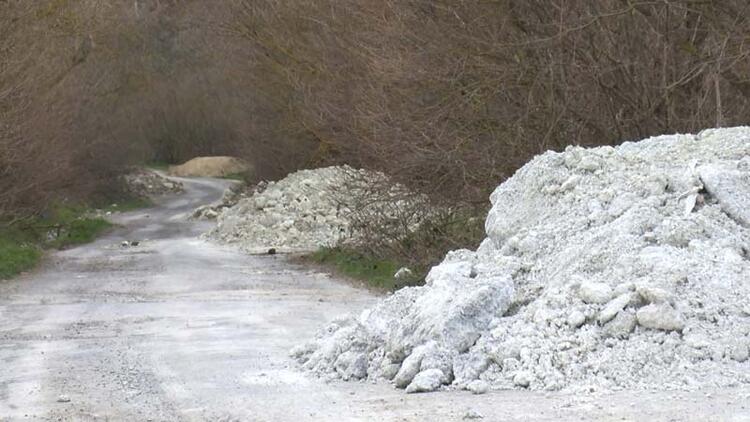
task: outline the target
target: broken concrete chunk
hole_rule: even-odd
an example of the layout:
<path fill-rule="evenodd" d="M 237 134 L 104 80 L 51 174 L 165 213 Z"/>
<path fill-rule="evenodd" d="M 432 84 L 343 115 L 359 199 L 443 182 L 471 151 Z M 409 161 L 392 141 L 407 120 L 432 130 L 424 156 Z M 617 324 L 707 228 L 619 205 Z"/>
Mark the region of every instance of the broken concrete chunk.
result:
<path fill-rule="evenodd" d="M 464 414 L 463 418 L 464 420 L 468 420 L 481 419 L 485 417 L 480 413 L 475 410 L 469 410 Z"/>
<path fill-rule="evenodd" d="M 627 283 L 622 283 L 617 285 L 613 290 L 614 297 L 615 296 L 619 296 L 626 293 L 634 291 L 636 288 L 635 284 L 631 282 L 625 282 Z"/>
<path fill-rule="evenodd" d="M 394 379 L 395 386 L 398 388 L 404 388 L 410 384 L 420 369 L 421 362 L 423 358 L 424 354 L 416 348 L 403 362 Z"/>
<path fill-rule="evenodd" d="M 481 380 L 474 380 L 467 385 L 466 389 L 477 395 L 484 394 L 488 392 L 490 388 L 489 384 L 485 381 Z"/>
<path fill-rule="evenodd" d="M 406 279 L 411 277 L 413 274 L 412 270 L 406 267 L 402 267 L 394 274 L 394 278 L 398 280 Z"/>
<path fill-rule="evenodd" d="M 653 303 L 672 303 L 673 297 L 671 293 L 663 289 L 654 287 L 646 286 L 637 286 L 636 291 L 646 303 L 652 304 Z"/>
<path fill-rule="evenodd" d="M 631 299 L 631 293 L 625 293 L 610 301 L 599 314 L 598 319 L 599 323 L 603 325 L 611 320 L 622 310 L 630 303 Z"/>
<path fill-rule="evenodd" d="M 750 357 L 750 348 L 747 341 L 741 340 L 738 340 L 731 342 L 728 348 L 728 353 L 731 358 L 736 361 L 741 363 L 747 361 Z"/>
<path fill-rule="evenodd" d="M 406 393 L 410 393 L 429 392 L 437 390 L 443 383 L 444 374 L 441 370 L 433 368 L 434 369 L 429 369 L 419 372 L 413 379 L 406 389 Z"/>
<path fill-rule="evenodd" d="M 470 353 L 456 355 L 453 359 L 453 371 L 456 381 L 463 382 L 475 380 L 489 367 L 490 361 L 489 357 L 487 355 L 480 353 Z"/>
<path fill-rule="evenodd" d="M 453 381 L 453 356 L 445 350 L 437 349 L 437 348 L 426 353 L 421 362 L 420 367 L 420 371 L 425 371 L 429 369 L 439 369 L 442 375 L 440 383 L 447 384 Z"/>
<path fill-rule="evenodd" d="M 591 303 L 600 304 L 607 303 L 612 297 L 613 293 L 612 289 L 608 284 L 584 281 L 579 288 L 579 297 L 586 303 Z"/>
<path fill-rule="evenodd" d="M 348 351 L 338 356 L 335 362 L 334 367 L 343 380 L 358 380 L 367 377 L 367 356 L 363 353 L 357 353 L 352 351 Z"/>
<path fill-rule="evenodd" d="M 400 365 L 397 363 L 388 363 L 384 362 L 384 363 L 380 370 L 380 375 L 385 379 L 389 380 L 393 380 L 400 369 Z"/>
<path fill-rule="evenodd" d="M 578 162 L 578 167 L 584 170 L 588 171 L 592 171 L 598 170 L 601 166 L 600 162 L 593 156 L 589 154 L 582 157 L 579 163 Z"/>
<path fill-rule="evenodd" d="M 559 190 L 563 192 L 568 191 L 574 189 L 579 182 L 581 177 L 577 175 L 573 175 L 568 179 L 560 186 Z"/>
<path fill-rule="evenodd" d="M 636 325 L 636 317 L 635 312 L 627 310 L 619 312 L 611 321 L 604 325 L 602 332 L 603 336 L 607 338 L 617 338 L 622 339 L 627 338 L 634 329 Z"/>
<path fill-rule="evenodd" d="M 684 205 L 684 215 L 686 216 L 688 215 L 694 210 L 696 205 L 698 201 L 699 194 L 695 193 L 689 195 L 685 198 Z"/>
<path fill-rule="evenodd" d="M 750 227 L 750 173 L 734 170 L 718 165 L 706 165 L 698 168 L 699 177 L 703 183 L 706 190 L 711 195 L 718 201 L 723 211 L 742 226 L 746 227 Z"/>
<path fill-rule="evenodd" d="M 637 311 L 636 315 L 638 324 L 646 328 L 656 329 L 668 331 L 680 331 L 685 327 L 685 322 L 681 314 L 670 305 L 666 303 L 659 303 L 645 306 Z"/>
<path fill-rule="evenodd" d="M 708 336 L 703 332 L 693 330 L 683 336 L 683 340 L 686 345 L 695 349 L 707 349 L 713 344 Z"/>
<path fill-rule="evenodd" d="M 533 374 L 527 371 L 520 371 L 515 374 L 513 381 L 514 385 L 526 388 L 530 386 L 530 385 L 533 380 Z"/>
<path fill-rule="evenodd" d="M 568 315 L 567 321 L 568 325 L 574 328 L 577 328 L 581 326 L 585 323 L 586 319 L 585 315 L 581 311 L 575 310 Z"/>

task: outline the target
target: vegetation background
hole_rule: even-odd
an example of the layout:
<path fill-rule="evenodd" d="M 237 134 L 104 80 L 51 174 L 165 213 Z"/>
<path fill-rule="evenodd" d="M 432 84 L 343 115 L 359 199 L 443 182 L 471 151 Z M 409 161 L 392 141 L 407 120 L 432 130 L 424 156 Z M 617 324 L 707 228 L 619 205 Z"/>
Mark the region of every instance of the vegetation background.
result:
<path fill-rule="evenodd" d="M 750 109 L 749 8 L 748 1 L 657 0 L 214 0 L 0 0 L 0 216 L 7 225 L 24 216 L 43 214 L 61 200 L 88 201 L 117 194 L 116 177 L 130 165 L 152 161 L 179 162 L 200 155 L 237 155 L 255 163 L 257 179 L 274 179 L 300 168 L 343 163 L 382 171 L 438 204 L 457 205 L 460 212 L 443 217 L 407 242 L 373 242 L 369 251 L 423 264 L 450 248 L 470 246 L 479 239 L 489 191 L 536 153 L 569 145 L 607 145 L 659 134 L 746 123 Z"/>

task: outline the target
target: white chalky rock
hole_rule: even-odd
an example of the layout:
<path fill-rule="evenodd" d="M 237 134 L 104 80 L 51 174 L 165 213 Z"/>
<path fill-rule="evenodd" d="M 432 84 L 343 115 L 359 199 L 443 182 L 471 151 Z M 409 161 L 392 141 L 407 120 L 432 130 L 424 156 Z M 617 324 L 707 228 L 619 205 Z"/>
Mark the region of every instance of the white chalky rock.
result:
<path fill-rule="evenodd" d="M 613 297 L 613 290 L 608 284 L 584 281 L 579 288 L 579 297 L 586 303 L 590 303 L 601 304 L 606 303 Z"/>
<path fill-rule="evenodd" d="M 625 293 L 610 301 L 600 312 L 598 318 L 599 323 L 603 325 L 611 320 L 622 310 L 630 303 L 631 299 L 631 293 Z"/>
<path fill-rule="evenodd" d="M 414 274 L 413 273 L 409 268 L 403 267 L 402 267 L 394 274 L 394 278 L 398 280 L 399 280 L 405 279 L 410 277 Z"/>
<path fill-rule="evenodd" d="M 750 357 L 750 346 L 749 342 L 742 340 L 731 341 L 729 348 L 729 356 L 734 360 L 741 363 L 747 361 Z"/>
<path fill-rule="evenodd" d="M 572 327 L 577 328 L 583 325 L 586 320 L 586 316 L 581 312 L 577 310 L 572 311 L 567 318 L 567 323 Z"/>
<path fill-rule="evenodd" d="M 487 355 L 480 353 L 467 353 L 457 355 L 453 360 L 453 372 L 457 383 L 469 382 L 478 378 L 489 366 L 491 362 L 489 357 Z"/>
<path fill-rule="evenodd" d="M 401 367 L 395 377 L 394 382 L 395 386 L 399 388 L 404 388 L 409 385 L 420 370 L 421 363 L 427 346 L 422 346 L 415 349 L 402 363 Z"/>
<path fill-rule="evenodd" d="M 707 165 L 699 168 L 698 172 L 706 190 L 718 200 L 723 210 L 730 216 L 746 227 L 750 227 L 750 172 L 746 171 L 739 171 L 719 165 Z"/>
<path fill-rule="evenodd" d="M 666 290 L 659 288 L 647 286 L 638 286 L 636 289 L 637 293 L 648 303 L 659 303 L 670 302 L 673 300 L 673 296 L 668 292 Z"/>
<path fill-rule="evenodd" d="M 588 155 L 583 157 L 579 163 L 579 168 L 589 171 L 594 171 L 600 169 L 600 164 L 598 160 L 591 155 Z"/>
<path fill-rule="evenodd" d="M 532 382 L 534 377 L 530 372 L 526 371 L 518 371 L 513 378 L 514 385 L 526 388 L 529 387 Z"/>
<path fill-rule="evenodd" d="M 367 374 L 367 361 L 365 353 L 358 353 L 351 351 L 349 351 L 339 355 L 334 364 L 341 378 L 345 380 L 355 380 L 365 378 Z"/>
<path fill-rule="evenodd" d="M 443 372 L 438 369 L 427 369 L 427 370 L 419 372 L 412 381 L 406 388 L 406 393 L 410 393 L 429 392 L 437 390 L 443 383 Z"/>
<path fill-rule="evenodd" d="M 659 303 L 645 306 L 638 310 L 636 314 L 638 324 L 646 328 L 670 331 L 674 330 L 679 331 L 684 328 L 685 322 L 681 314 L 670 305 L 666 303 Z"/>
<path fill-rule="evenodd" d="M 636 287 L 634 283 L 629 282 L 627 283 L 623 283 L 619 284 L 613 289 L 613 293 L 615 297 L 620 296 L 626 293 L 634 291 Z"/>
<path fill-rule="evenodd" d="M 471 409 L 467 411 L 466 412 L 463 417 L 464 420 L 468 420 L 483 419 L 484 417 L 481 413 L 475 410 Z"/>
<path fill-rule="evenodd" d="M 474 394 L 478 395 L 487 393 L 490 389 L 490 385 L 486 381 L 480 380 L 474 380 L 467 385 L 466 389 L 470 391 Z"/>
<path fill-rule="evenodd" d="M 627 338 L 634 329 L 637 323 L 635 312 L 626 310 L 624 311 L 620 311 L 612 320 L 605 324 L 602 330 L 604 337 L 619 338 Z"/>

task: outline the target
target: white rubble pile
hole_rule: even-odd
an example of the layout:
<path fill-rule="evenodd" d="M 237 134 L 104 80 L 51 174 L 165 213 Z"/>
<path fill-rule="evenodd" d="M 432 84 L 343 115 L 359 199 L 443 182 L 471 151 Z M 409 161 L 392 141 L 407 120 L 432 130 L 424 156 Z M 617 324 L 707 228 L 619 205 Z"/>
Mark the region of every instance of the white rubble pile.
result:
<path fill-rule="evenodd" d="M 290 352 L 304 367 L 326 377 L 353 379 L 386 379 L 409 392 L 430 391 L 447 386 L 483 393 L 489 388 L 527 388 L 535 390 L 686 389 L 733 386 L 750 382 L 750 128 L 710 129 L 695 135 L 664 136 L 618 146 L 587 149 L 571 146 L 561 153 L 548 152 L 535 158 L 495 190 L 486 224 L 487 237 L 476 251 L 453 251 L 428 274 L 426 286 L 404 288 L 357 316 L 341 317 L 329 325 L 314 340 Z"/>
<path fill-rule="evenodd" d="M 130 172 L 122 176 L 123 180 L 128 191 L 137 196 L 145 197 L 163 195 L 171 193 L 181 193 L 184 189 L 182 183 L 165 177 L 153 170 L 141 168 L 133 168 Z"/>
<path fill-rule="evenodd" d="M 370 187 L 387 182 L 385 176 L 379 173 L 353 169 L 347 166 L 334 166 L 323 168 L 297 171 L 276 182 L 269 182 L 258 189 L 250 196 L 239 200 L 235 205 L 221 210 L 217 217 L 217 225 L 207 236 L 228 243 L 237 244 L 240 249 L 251 253 L 273 248 L 280 251 L 308 251 L 327 246 L 335 246 L 343 240 L 352 238 L 353 203 L 348 203 L 342 199 L 364 197 Z M 370 212 L 391 212 L 392 203 L 387 206 Z M 404 187 L 394 184 L 392 188 L 394 196 L 402 191 Z M 402 200 L 398 200 L 393 209 L 397 209 Z"/>

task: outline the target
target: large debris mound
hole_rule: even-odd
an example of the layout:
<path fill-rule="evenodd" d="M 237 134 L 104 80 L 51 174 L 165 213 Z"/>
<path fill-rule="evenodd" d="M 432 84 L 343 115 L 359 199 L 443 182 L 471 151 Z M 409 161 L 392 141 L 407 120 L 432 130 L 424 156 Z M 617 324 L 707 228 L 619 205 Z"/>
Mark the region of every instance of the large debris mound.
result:
<path fill-rule="evenodd" d="M 447 385 L 479 392 L 491 388 L 570 389 L 692 389 L 750 383 L 750 217 L 750 128 L 710 129 L 699 134 L 664 136 L 618 146 L 587 149 L 571 146 L 561 153 L 549 152 L 535 158 L 495 190 L 486 224 L 487 237 L 476 251 L 453 251 L 428 274 L 426 286 L 402 289 L 360 315 L 343 317 L 333 322 L 312 341 L 290 352 L 304 367 L 325 376 L 347 379 L 387 379 L 409 392 L 431 391 Z"/>
<path fill-rule="evenodd" d="M 234 157 L 224 156 L 211 156 L 209 157 L 196 157 L 180 165 L 171 166 L 168 172 L 170 176 L 187 177 L 223 177 L 236 174 L 245 173 L 252 170 L 252 166 L 243 160 Z"/>
<path fill-rule="evenodd" d="M 249 197 L 241 197 L 237 203 L 218 211 L 217 226 L 207 235 L 222 242 L 236 244 L 240 249 L 253 253 L 273 248 L 282 251 L 308 251 L 327 246 L 334 246 L 346 241 L 356 241 L 353 226 L 358 218 L 365 216 L 389 218 L 402 221 L 397 214 L 410 204 L 413 208 L 419 199 L 409 194 L 404 194 L 405 187 L 391 183 L 384 174 L 343 166 L 333 166 L 309 170 L 300 170 L 276 182 L 264 182 L 255 187 Z M 378 200 L 372 200 L 371 190 L 375 187 L 385 186 L 384 193 L 378 190 Z M 205 210 L 198 209 L 196 213 L 205 216 Z"/>

